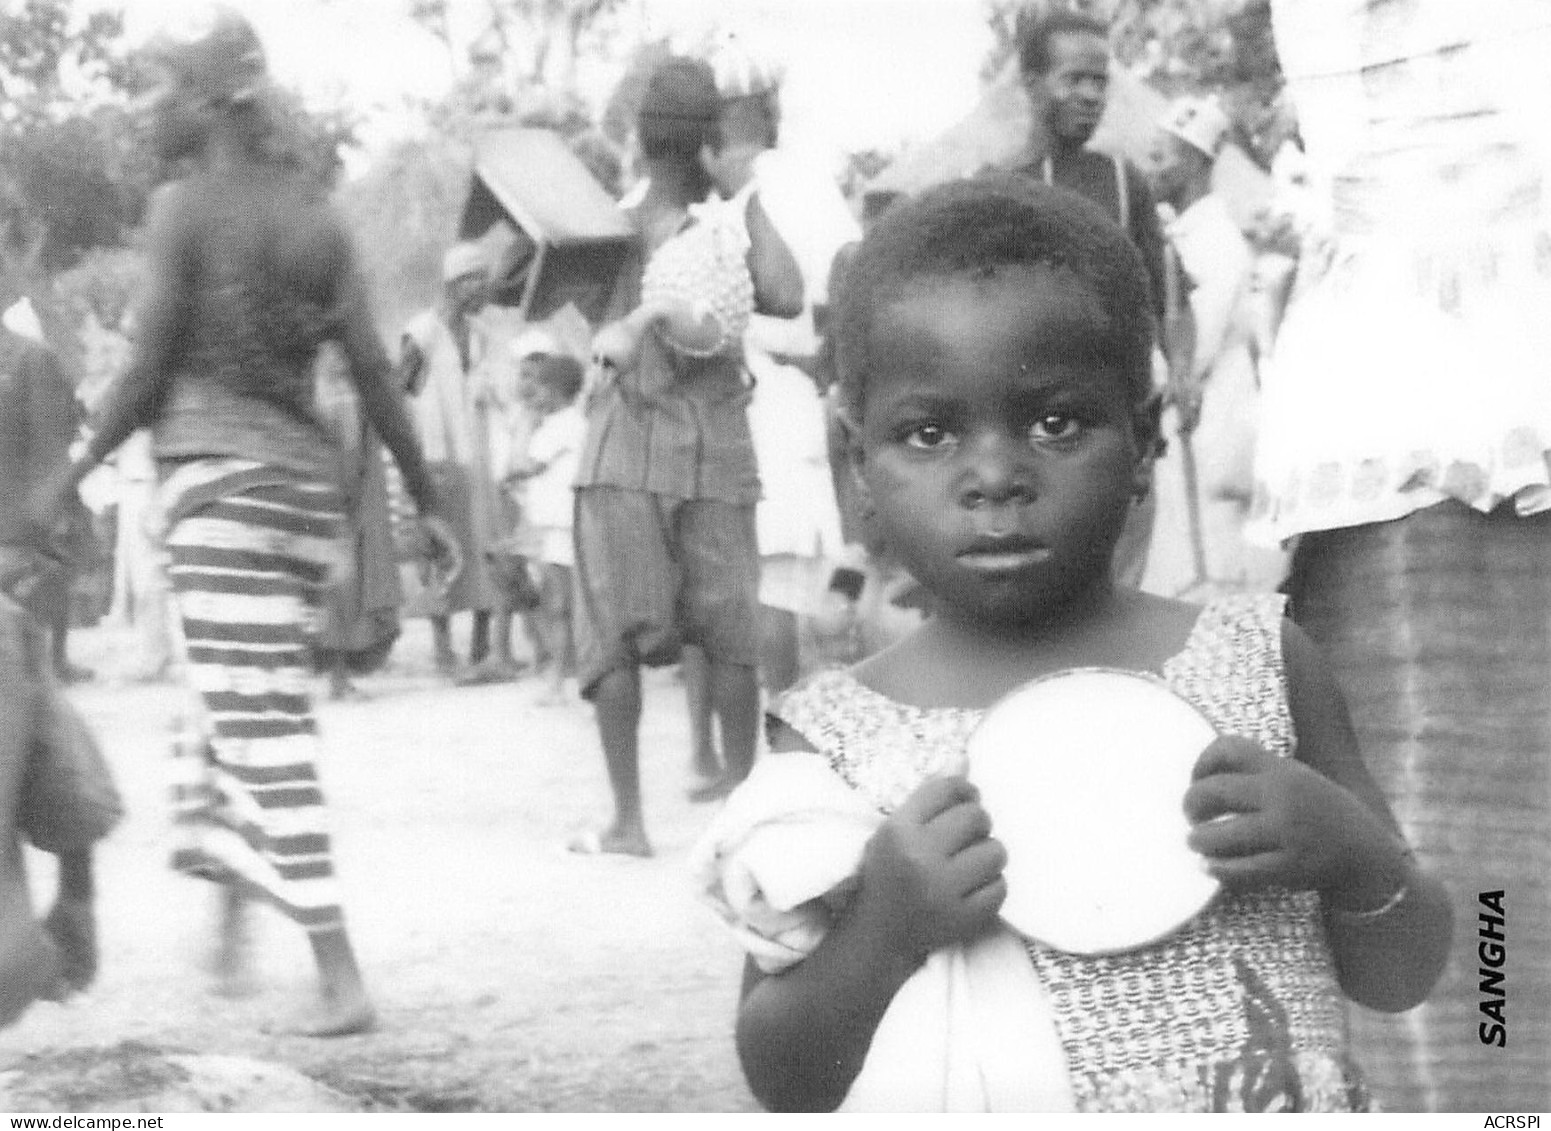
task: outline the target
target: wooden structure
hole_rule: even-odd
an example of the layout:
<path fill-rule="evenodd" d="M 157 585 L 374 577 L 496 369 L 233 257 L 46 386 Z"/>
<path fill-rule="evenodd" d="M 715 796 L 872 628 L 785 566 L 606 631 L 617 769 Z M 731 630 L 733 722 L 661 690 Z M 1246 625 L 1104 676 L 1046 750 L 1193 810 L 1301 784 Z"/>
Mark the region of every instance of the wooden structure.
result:
<path fill-rule="evenodd" d="M 497 266 L 495 303 L 517 309 L 528 322 L 539 322 L 571 303 L 594 326 L 602 320 L 635 242 L 635 227 L 559 135 L 548 129 L 514 128 L 491 131 L 476 141 L 474 176 L 459 225 L 460 238 L 486 243 Z"/>

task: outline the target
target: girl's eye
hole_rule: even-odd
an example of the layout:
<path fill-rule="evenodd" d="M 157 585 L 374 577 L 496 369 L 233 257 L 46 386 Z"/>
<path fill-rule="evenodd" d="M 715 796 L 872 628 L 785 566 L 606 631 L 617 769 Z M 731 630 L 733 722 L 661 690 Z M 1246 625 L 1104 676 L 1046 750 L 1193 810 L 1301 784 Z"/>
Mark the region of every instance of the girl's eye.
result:
<path fill-rule="evenodd" d="M 1075 438 L 1081 430 L 1081 424 L 1076 417 L 1062 413 L 1048 413 L 1034 421 L 1030 428 L 1031 435 L 1036 441 L 1067 440 Z"/>
<path fill-rule="evenodd" d="M 951 433 L 940 424 L 928 423 L 912 427 L 904 434 L 904 441 L 907 446 L 922 450 L 935 450 L 950 442 L 953 438 Z"/>

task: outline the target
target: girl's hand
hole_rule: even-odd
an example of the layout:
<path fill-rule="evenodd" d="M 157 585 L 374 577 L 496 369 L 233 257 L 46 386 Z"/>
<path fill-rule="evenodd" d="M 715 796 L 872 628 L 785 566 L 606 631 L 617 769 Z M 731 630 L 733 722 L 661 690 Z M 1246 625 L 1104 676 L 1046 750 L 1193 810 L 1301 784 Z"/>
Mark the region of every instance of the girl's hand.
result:
<path fill-rule="evenodd" d="M 944 777 L 925 782 L 884 823 L 869 841 L 862 864 L 858 914 L 876 915 L 897 954 L 917 964 L 936 949 L 978 936 L 992 925 L 1007 894 L 1002 872 L 1006 862 L 1005 848 L 990 836 L 991 820 L 978 801 L 978 789 L 961 777 Z"/>
<path fill-rule="evenodd" d="M 1329 893 L 1337 904 L 1359 908 L 1375 903 L 1369 893 L 1374 876 L 1393 870 L 1394 858 L 1405 851 L 1396 834 L 1354 794 L 1295 759 L 1277 757 L 1249 739 L 1226 735 L 1213 742 L 1198 759 L 1184 802 L 1185 813 L 1194 826 L 1187 843 L 1206 858 L 1209 871 L 1230 888 L 1257 888 L 1276 884 L 1296 891 L 1315 890 Z"/>
<path fill-rule="evenodd" d="M 592 342 L 592 364 L 595 369 L 601 370 L 606 379 L 611 379 L 621 373 L 630 371 L 636 366 L 645 329 L 636 321 L 626 318 L 601 327 L 594 336 Z"/>

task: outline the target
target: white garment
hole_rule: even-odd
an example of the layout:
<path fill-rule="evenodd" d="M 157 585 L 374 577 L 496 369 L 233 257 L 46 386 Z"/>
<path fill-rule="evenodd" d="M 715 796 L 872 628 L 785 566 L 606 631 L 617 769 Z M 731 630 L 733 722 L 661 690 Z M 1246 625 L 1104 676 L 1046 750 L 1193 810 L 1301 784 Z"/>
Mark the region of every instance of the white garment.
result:
<path fill-rule="evenodd" d="M 1252 535 L 1271 544 L 1300 533 L 1390 520 L 1453 497 L 1485 512 L 1510 499 L 1521 515 L 1551 508 L 1551 255 L 1551 174 L 1544 109 L 1551 94 L 1551 5 L 1544 0 L 1424 0 L 1382 5 L 1353 0 L 1275 0 L 1272 9 L 1279 52 L 1307 148 L 1312 180 L 1329 198 L 1335 251 L 1325 273 L 1300 268 L 1299 292 L 1280 331 L 1273 365 L 1264 366 Z"/>
<path fill-rule="evenodd" d="M 587 428 L 586 418 L 578 403 L 573 403 L 543 418 L 534 430 L 527 446 L 528 459 L 546 465 L 543 470 L 527 481 L 523 499 L 523 523 L 538 535 L 534 552 L 540 560 L 557 565 L 574 565 L 571 535 L 574 518 L 574 487 Z"/>
<path fill-rule="evenodd" d="M 968 945 L 940 949 L 899 989 L 879 1023 L 863 1066 L 840 1109 L 852 1111 L 1072 1111 L 1074 1100 L 1050 1005 L 1021 939 L 1002 928 Z M 817 754 L 783 753 L 760 758 L 747 780 L 735 790 L 690 855 L 690 867 L 698 890 L 764 971 L 777 972 L 798 963 L 821 942 L 835 908 L 842 908 L 852 893 L 865 846 L 883 818 Z"/>
<path fill-rule="evenodd" d="M 1196 201 L 1165 225 L 1165 234 L 1179 256 L 1181 267 L 1193 285 L 1189 299 L 1195 323 L 1194 369 L 1198 376 L 1207 377 L 1226 343 L 1232 324 L 1252 272 L 1252 256 L 1249 243 L 1230 212 L 1225 197 L 1212 191 Z"/>
<path fill-rule="evenodd" d="M 745 336 L 746 363 L 755 383 L 748 416 L 764 494 L 756 512 L 758 545 L 766 565 L 761 574 L 761 603 L 805 615 L 816 612 L 834 562 L 845 555 L 839 511 L 829 467 L 824 403 L 811 377 L 795 366 L 777 360 L 779 356 L 812 356 L 820 346 L 812 321 L 812 306 L 826 302 L 830 265 L 841 247 L 860 238 L 860 228 L 833 178 L 818 164 L 786 150 L 775 149 L 762 152 L 754 162 L 754 181 L 761 207 L 796 259 L 804 284 L 804 310 L 797 319 L 780 319 L 754 315 Z"/>
<path fill-rule="evenodd" d="M 488 443 L 484 406 L 476 405 L 475 390 L 465 370 L 455 336 L 436 310 L 425 310 L 405 326 L 404 338 L 413 343 L 421 354 L 424 371 L 418 392 L 407 401 L 426 460 L 434 462 L 451 461 L 489 474 Z M 478 362 L 480 352 L 477 338 L 471 329 L 469 346 L 471 370 Z"/>

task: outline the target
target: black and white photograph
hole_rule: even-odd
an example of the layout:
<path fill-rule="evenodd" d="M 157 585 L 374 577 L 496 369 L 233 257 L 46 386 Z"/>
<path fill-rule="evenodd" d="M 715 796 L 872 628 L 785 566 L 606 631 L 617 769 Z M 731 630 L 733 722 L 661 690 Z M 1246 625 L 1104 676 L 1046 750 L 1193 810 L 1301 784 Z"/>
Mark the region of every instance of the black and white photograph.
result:
<path fill-rule="evenodd" d="M 710 1113 L 1460 1113 L 1476 1126 L 1538 1128 L 1551 1093 L 1551 0 L 0 0 L 0 1110 L 14 1127 L 175 1128 L 221 1114 Z"/>

